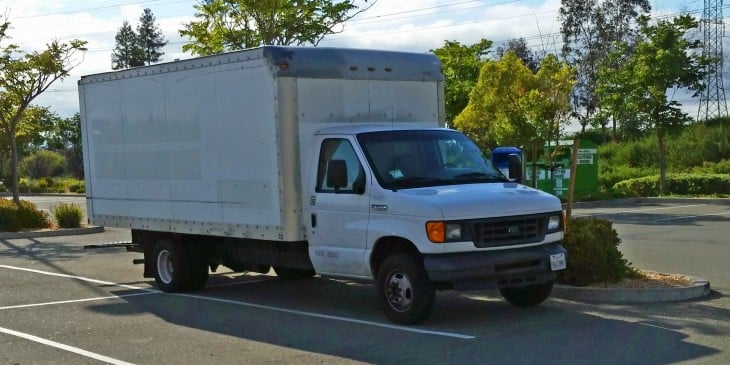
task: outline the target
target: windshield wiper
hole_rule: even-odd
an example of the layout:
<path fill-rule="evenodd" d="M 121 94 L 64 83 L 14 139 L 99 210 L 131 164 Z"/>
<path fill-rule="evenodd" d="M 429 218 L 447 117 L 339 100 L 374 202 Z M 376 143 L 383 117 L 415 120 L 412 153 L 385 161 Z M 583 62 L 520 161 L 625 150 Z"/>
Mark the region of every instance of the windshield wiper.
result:
<path fill-rule="evenodd" d="M 400 188 L 409 188 L 431 186 L 447 183 L 449 181 L 447 180 L 429 177 L 415 176 L 411 177 L 407 177 L 398 179 L 392 181 L 391 186 L 392 191 L 396 191 Z"/>
<path fill-rule="evenodd" d="M 461 174 L 454 176 L 454 180 L 474 180 L 478 182 L 502 182 L 509 181 L 505 177 L 499 174 L 493 173 L 494 174 L 489 174 L 481 172 L 472 172 L 468 173 Z"/>

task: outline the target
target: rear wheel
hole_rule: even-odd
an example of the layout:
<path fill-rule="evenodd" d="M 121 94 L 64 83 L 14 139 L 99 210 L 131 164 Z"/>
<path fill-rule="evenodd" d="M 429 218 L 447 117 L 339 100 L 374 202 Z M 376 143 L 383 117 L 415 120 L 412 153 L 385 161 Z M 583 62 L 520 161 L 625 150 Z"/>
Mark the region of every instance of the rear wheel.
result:
<path fill-rule="evenodd" d="M 153 251 L 153 257 L 155 261 L 155 280 L 159 288 L 165 292 L 183 292 L 189 290 L 191 282 L 191 273 L 188 254 L 185 245 L 179 242 L 174 242 L 164 239 L 157 242 Z"/>
<path fill-rule="evenodd" d="M 386 316 L 393 322 L 404 324 L 415 324 L 421 322 L 429 317 L 432 311 L 435 300 L 435 290 L 426 273 L 422 263 L 415 255 L 407 254 L 397 254 L 386 259 L 378 269 L 376 280 L 376 290 Z"/>
<path fill-rule="evenodd" d="M 553 282 L 551 281 L 546 283 L 528 286 L 520 288 L 506 288 L 500 289 L 500 292 L 507 301 L 512 304 L 519 307 L 529 307 L 538 305 L 545 301 L 549 297 L 553 287 Z"/>
<path fill-rule="evenodd" d="M 290 280 L 305 279 L 313 277 L 316 274 L 314 270 L 304 269 L 297 269 L 284 267 L 274 266 L 274 270 L 279 278 L 283 280 Z"/>

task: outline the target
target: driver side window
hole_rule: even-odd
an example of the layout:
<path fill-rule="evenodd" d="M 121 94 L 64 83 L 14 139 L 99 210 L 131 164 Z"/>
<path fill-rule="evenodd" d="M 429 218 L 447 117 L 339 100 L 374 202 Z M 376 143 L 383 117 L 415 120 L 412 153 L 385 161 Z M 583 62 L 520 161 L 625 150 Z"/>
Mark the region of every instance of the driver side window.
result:
<path fill-rule="evenodd" d="M 316 192 L 321 193 L 335 193 L 358 194 L 364 193 L 365 185 L 365 181 L 364 170 L 349 140 L 332 138 L 323 141 L 318 162 Z M 336 179 L 331 176 L 337 173 L 334 169 L 338 166 L 344 165 L 344 171 L 339 172 L 344 172 L 346 176 L 337 176 L 342 179 L 342 186 L 336 186 L 330 185 Z"/>

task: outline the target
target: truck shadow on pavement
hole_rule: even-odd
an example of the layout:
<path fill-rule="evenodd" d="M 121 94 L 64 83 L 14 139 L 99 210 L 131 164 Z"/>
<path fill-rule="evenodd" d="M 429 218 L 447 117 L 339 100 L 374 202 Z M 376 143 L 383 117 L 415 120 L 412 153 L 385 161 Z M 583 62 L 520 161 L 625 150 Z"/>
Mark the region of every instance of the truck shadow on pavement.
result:
<path fill-rule="evenodd" d="M 686 341 L 688 335 L 679 331 L 690 328 L 714 335 L 712 327 L 703 328 L 700 323 L 680 322 L 678 327 L 663 326 L 662 312 L 687 313 L 695 320 L 710 314 L 715 317 L 729 318 L 727 311 L 709 314 L 705 308 L 694 308 L 692 303 L 673 308 L 674 304 L 648 307 L 633 313 L 630 307 L 619 311 L 552 299 L 538 307 L 526 309 L 512 307 L 491 292 L 439 292 L 433 316 L 422 325 L 411 327 L 401 327 L 388 322 L 379 310 L 371 285 L 321 278 L 288 282 L 269 276 L 226 278 L 215 275 L 210 278 L 212 285 L 241 281 L 240 285 L 216 286 L 191 295 L 162 294 L 124 297 L 121 303 L 100 303 L 89 306 L 92 311 L 117 316 L 151 313 L 170 325 L 186 327 L 308 352 L 379 364 L 427 363 L 484 364 L 526 363 L 545 364 L 666 364 L 698 359 L 716 354 L 719 350 Z M 464 334 L 475 337 L 471 339 L 448 337 L 442 333 Z M 210 350 L 191 346 L 183 351 L 205 353 Z M 245 354 L 242 350 L 240 361 L 246 363 Z M 125 290 L 114 293 L 118 295 L 131 293 Z M 412 329 L 429 331 L 417 334 Z"/>
<path fill-rule="evenodd" d="M 104 251 L 85 250 L 82 246 L 74 246 L 52 242 L 42 242 L 36 239 L 24 239 L 12 240 L 2 239 L 0 242 L 0 259 L 6 258 L 15 259 L 25 259 L 33 261 L 39 261 L 55 268 L 55 265 L 50 264 L 51 261 L 62 261 L 75 260 L 87 256 L 103 254 L 109 254 L 112 249 L 107 249 Z M 12 241 L 18 241 L 20 240 L 27 241 L 27 244 L 21 245 Z M 113 249 L 123 253 L 124 249 Z"/>

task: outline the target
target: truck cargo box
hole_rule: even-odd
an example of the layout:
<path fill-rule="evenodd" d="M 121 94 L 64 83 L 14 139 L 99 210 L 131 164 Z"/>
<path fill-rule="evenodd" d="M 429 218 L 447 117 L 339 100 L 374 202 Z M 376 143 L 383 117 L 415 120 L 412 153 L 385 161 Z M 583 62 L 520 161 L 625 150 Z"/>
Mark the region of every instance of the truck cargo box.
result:
<path fill-rule="evenodd" d="M 85 76 L 79 81 L 88 216 L 93 224 L 145 230 L 281 241 L 303 241 L 306 234 L 302 209 L 308 198 L 302 194 L 301 171 L 312 167 L 302 165 L 301 150 L 308 148 L 315 131 L 327 126 L 354 123 L 376 124 L 411 123 L 427 126 L 439 126 L 444 121 L 442 76 L 439 63 L 433 55 L 392 52 L 320 48 L 266 47 L 121 71 Z"/>

